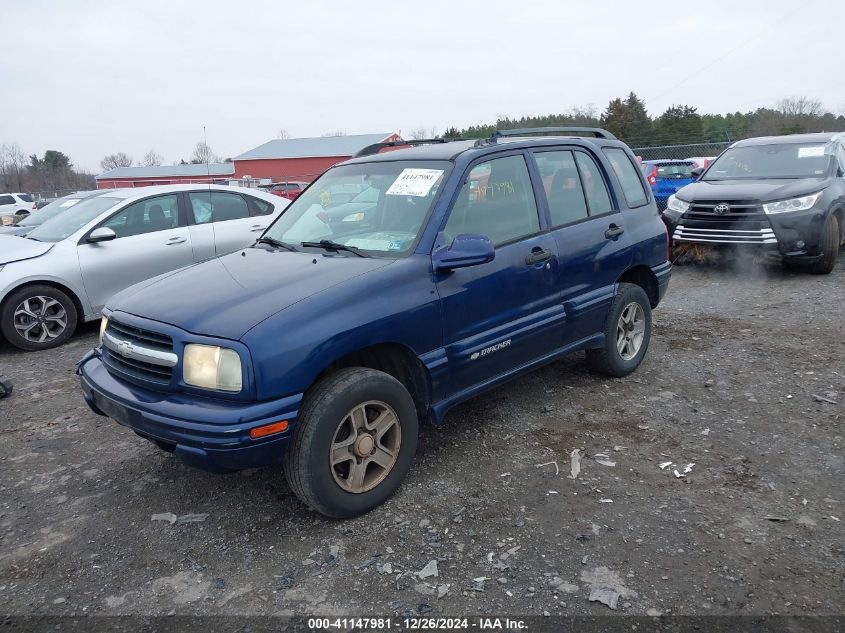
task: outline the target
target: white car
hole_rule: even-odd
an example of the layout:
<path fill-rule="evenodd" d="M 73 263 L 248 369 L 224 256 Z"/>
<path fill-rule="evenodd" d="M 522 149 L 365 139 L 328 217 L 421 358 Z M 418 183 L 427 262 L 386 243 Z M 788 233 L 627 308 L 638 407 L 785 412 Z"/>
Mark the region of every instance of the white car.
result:
<path fill-rule="evenodd" d="M 23 217 L 36 210 L 37 206 L 30 195 L 25 193 L 5 193 L 0 195 L 0 225 L 11 224 L 16 216 Z"/>
<path fill-rule="evenodd" d="M 0 331 L 11 344 L 24 350 L 39 350 L 59 345 L 70 337 L 78 322 L 95 320 L 108 299 L 115 293 L 143 280 L 251 245 L 290 203 L 286 199 L 254 189 L 216 185 L 165 185 L 107 191 L 78 202 L 72 208 L 40 225 L 25 236 L 0 235 Z"/>

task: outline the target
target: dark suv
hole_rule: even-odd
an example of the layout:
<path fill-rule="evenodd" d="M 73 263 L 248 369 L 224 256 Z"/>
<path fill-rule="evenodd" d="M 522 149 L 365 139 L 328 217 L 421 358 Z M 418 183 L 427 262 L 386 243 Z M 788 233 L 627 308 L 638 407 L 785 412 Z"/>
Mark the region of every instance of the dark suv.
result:
<path fill-rule="evenodd" d="M 845 135 L 818 133 L 746 139 L 733 144 L 712 162 L 697 182 L 687 185 L 670 197 L 663 216 L 670 229 L 673 241 L 767 249 L 786 263 L 807 266 L 812 272 L 826 274 L 834 269 L 841 245 L 845 239 L 845 178 Z"/>
<path fill-rule="evenodd" d="M 448 408 L 518 375 L 577 350 L 585 350 L 593 368 L 615 377 L 635 371 L 646 353 L 651 335 L 651 311 L 665 294 L 670 276 L 667 234 L 645 180 L 629 148 L 601 129 L 549 128 L 503 132 L 483 141 L 417 142 L 420 146 L 376 153 L 389 143 L 362 150 L 366 154 L 331 168 L 299 196 L 252 247 L 138 284 L 110 300 L 103 312 L 100 346 L 81 359 L 78 368 L 85 399 L 96 413 L 105 414 L 195 466 L 222 472 L 284 461 L 288 482 L 300 499 L 324 514 L 341 518 L 363 513 L 390 497 L 408 471 L 417 446 L 418 422 L 441 423 Z M 377 192 L 372 210 L 351 214 L 347 204 L 333 205 L 329 192 L 347 187 Z"/>

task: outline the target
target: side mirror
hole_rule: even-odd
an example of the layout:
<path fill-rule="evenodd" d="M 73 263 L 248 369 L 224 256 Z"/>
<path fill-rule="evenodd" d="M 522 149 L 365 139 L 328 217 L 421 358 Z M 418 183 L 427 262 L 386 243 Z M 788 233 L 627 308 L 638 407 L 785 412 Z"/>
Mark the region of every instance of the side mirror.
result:
<path fill-rule="evenodd" d="M 474 266 L 490 262 L 495 258 L 495 252 L 493 244 L 488 236 L 477 234 L 461 234 L 456 236 L 450 245 L 439 248 L 432 255 L 433 268 L 435 272 L 446 272 L 456 269 Z"/>
<path fill-rule="evenodd" d="M 705 170 L 701 167 L 696 167 L 690 170 L 693 177 L 697 179 L 701 176 L 704 171 Z"/>
<path fill-rule="evenodd" d="M 113 240 L 117 237 L 115 231 L 107 227 L 99 227 L 91 232 L 87 240 L 88 243 L 96 243 L 109 241 Z"/>

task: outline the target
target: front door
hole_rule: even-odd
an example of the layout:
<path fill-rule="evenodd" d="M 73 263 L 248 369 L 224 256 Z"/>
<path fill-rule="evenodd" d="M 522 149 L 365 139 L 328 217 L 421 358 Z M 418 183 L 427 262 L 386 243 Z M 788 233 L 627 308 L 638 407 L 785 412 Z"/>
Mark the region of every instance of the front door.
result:
<path fill-rule="evenodd" d="M 112 295 L 133 284 L 192 263 L 194 258 L 188 228 L 179 220 L 178 195 L 174 193 L 145 199 L 131 204 L 117 212 L 99 226 L 111 228 L 117 234 L 114 240 L 96 243 L 89 243 L 83 240 L 78 246 L 78 256 L 85 288 L 94 311 L 99 312 Z"/>
<path fill-rule="evenodd" d="M 503 374 L 560 347 L 563 312 L 559 299 L 557 253 L 554 237 L 542 232 L 535 192 L 523 154 L 519 153 L 474 165 L 469 172 L 444 229 L 445 239 L 450 240 L 459 234 L 481 234 L 489 236 L 496 248 L 494 261 L 438 275 L 436 282 L 441 302 L 446 350 L 450 365 L 449 393 L 454 394 Z"/>

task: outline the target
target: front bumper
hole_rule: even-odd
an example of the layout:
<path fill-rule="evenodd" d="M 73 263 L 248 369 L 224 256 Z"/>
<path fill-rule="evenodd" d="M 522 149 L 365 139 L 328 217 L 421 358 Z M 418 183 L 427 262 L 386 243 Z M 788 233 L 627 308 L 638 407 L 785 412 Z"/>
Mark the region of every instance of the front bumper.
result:
<path fill-rule="evenodd" d="M 173 452 L 189 465 L 213 472 L 223 472 L 279 463 L 283 460 L 302 398 L 302 393 L 276 400 L 257 403 L 232 402 L 202 398 L 189 394 L 155 392 L 114 378 L 106 369 L 94 349 L 78 363 L 77 369 L 85 401 L 94 412 L 111 418 L 142 436 Z M 288 431 L 256 440 L 249 437 L 249 429 L 285 419 L 289 422 Z"/>

